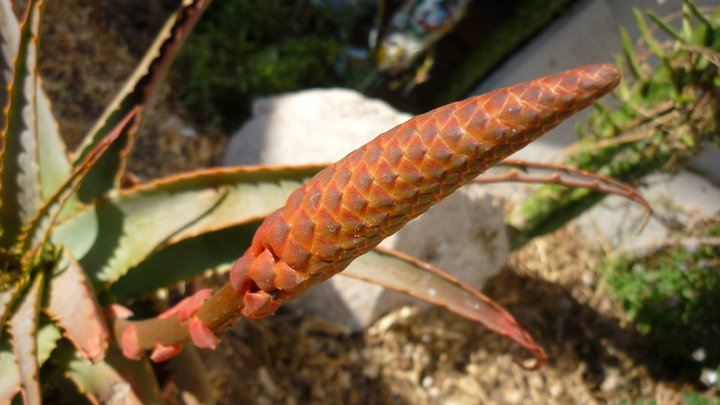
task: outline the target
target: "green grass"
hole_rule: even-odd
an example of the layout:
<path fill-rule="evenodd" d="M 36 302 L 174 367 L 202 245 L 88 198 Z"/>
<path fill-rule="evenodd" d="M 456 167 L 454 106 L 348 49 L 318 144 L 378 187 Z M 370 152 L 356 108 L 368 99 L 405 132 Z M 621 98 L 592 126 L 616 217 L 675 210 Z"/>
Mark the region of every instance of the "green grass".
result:
<path fill-rule="evenodd" d="M 683 243 L 664 248 L 648 256 L 640 257 L 621 257 L 606 262 L 603 269 L 611 288 L 611 292 L 621 303 L 637 329 L 646 339 L 650 352 L 658 356 L 657 360 L 686 377 L 697 377 L 701 368 L 716 368 L 720 363 L 720 244 Z M 700 239 L 720 236 L 720 219 L 716 218 L 685 238 L 687 243 L 694 238 Z"/>
<path fill-rule="evenodd" d="M 315 2 L 274 0 L 252 1 L 234 0 L 217 2 L 210 7 L 188 40 L 178 60 L 178 73 L 184 86 L 184 100 L 192 111 L 227 128 L 232 128 L 249 116 L 252 101 L 258 97 L 310 87 L 336 85 L 341 81 L 334 69 L 342 48 L 341 35 L 343 26 L 350 16 L 348 12 L 335 12 L 328 7 Z"/>

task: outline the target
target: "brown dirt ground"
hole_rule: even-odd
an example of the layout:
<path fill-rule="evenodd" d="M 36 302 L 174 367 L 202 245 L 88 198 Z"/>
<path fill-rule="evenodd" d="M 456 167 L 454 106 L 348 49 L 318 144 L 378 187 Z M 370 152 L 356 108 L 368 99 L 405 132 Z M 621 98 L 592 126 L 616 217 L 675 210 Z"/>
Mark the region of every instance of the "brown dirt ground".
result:
<path fill-rule="evenodd" d="M 602 255 L 570 229 L 537 240 L 512 255 L 510 265 L 486 285 L 485 293 L 507 308 L 547 351 L 552 360 L 539 371 L 525 371 L 514 362 L 526 354 L 508 340 L 490 333 L 478 325 L 439 308 L 420 313 L 412 307 L 400 308 L 383 317 L 360 335 L 347 334 L 342 327 L 285 310 L 272 319 L 256 322 L 243 322 L 227 335 L 217 352 L 202 354 L 222 403 L 293 404 L 318 403 L 369 404 L 454 404 L 573 403 L 592 404 L 655 399 L 658 404 L 683 404 L 682 392 L 699 388 L 686 381 L 675 381 L 652 375 L 653 361 L 644 351 L 641 338 L 634 333 L 619 309 L 608 296 L 603 282 L 595 278 L 595 268 Z M 716 394 L 711 390 L 704 393 L 709 397 Z"/>
<path fill-rule="evenodd" d="M 695 389 L 689 382 L 667 380 L 651 375 L 654 365 L 618 308 L 608 296 L 604 283 L 594 273 L 602 254 L 569 229 L 535 241 L 513 255 L 510 265 L 489 283 L 485 292 L 511 311 L 549 353 L 552 360 L 538 372 L 525 371 L 513 361 L 525 353 L 505 339 L 489 333 L 480 326 L 438 308 L 421 314 L 411 307 L 403 307 L 387 315 L 362 334 L 349 334 L 341 327 L 283 309 L 272 319 L 256 322 L 243 322 L 223 337 L 224 343 L 214 352 L 201 353 L 220 403 L 291 404 L 373 404 L 580 403 L 619 403 L 623 400 L 654 399 L 660 404 L 682 403 L 681 391 Z M 74 148 L 130 72 L 162 22 L 162 9 L 153 1 L 98 2 L 87 0 L 57 0 L 49 2 L 42 48 L 41 71 L 67 142 Z M 146 179 L 216 164 L 228 139 L 216 129 L 193 120 L 180 103 L 174 86 L 165 84 L 144 125 L 130 163 L 131 170 Z M 169 402 L 190 403 L 169 379 L 164 386 Z M 182 135 L 189 128 L 195 128 L 195 134 Z"/>

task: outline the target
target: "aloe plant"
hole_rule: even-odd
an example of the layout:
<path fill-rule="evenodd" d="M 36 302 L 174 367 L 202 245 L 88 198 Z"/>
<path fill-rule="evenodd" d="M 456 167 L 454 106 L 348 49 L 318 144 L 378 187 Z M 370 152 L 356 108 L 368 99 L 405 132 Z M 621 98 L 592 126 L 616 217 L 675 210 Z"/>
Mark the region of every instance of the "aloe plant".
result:
<path fill-rule="evenodd" d="M 636 23 L 643 37 L 636 48 L 625 30 L 621 30 L 623 54 L 617 61 L 632 75 L 621 83 L 614 95 L 620 105 L 609 107 L 598 103 L 586 126 L 579 128 L 580 141 L 569 149 L 565 165 L 601 174 L 631 184 L 638 184 L 646 175 L 659 170 L 671 172 L 682 167 L 708 143 L 720 144 L 720 12 L 720 8 L 702 13 L 690 0 L 684 0 L 680 18 L 682 28 L 678 31 L 651 11 L 644 13 L 635 9 Z M 546 185 L 540 187 L 509 214 L 506 221 L 515 229 L 511 244 L 515 249 L 535 237 L 557 229 L 601 201 L 605 195 L 589 189 L 570 189 L 554 185 Z M 655 33 L 651 30 L 647 18 L 655 22 Z M 659 31 L 666 35 L 668 40 L 657 39 Z"/>
<path fill-rule="evenodd" d="M 295 195 L 317 185 L 341 166 L 367 180 L 373 153 L 363 158 L 361 151 L 334 166 L 216 168 L 186 173 L 122 189 L 127 157 L 145 108 L 185 38 L 211 1 L 186 0 L 174 11 L 132 76 L 74 152 L 67 154 L 37 71 L 38 45 L 44 0 L 29 0 L 19 24 L 8 0 L 0 0 L 2 142 L 0 187 L 0 403 L 8 403 L 19 395 L 28 404 L 41 403 L 40 367 L 54 371 L 54 378 L 69 379 L 81 394 L 95 402 L 161 403 L 158 385 L 143 349 L 152 349 L 151 360 L 162 361 L 178 354 L 182 341 L 192 339 L 199 347 L 213 347 L 218 343 L 214 333 L 225 328 L 243 313 L 252 319 L 271 314 L 279 300 L 300 294 L 305 287 L 333 275 L 291 260 L 291 255 L 285 255 L 281 264 L 265 252 L 258 263 L 242 269 L 246 256 L 235 262 L 244 247 L 256 246 L 268 236 L 268 226 L 278 231 L 278 210 L 296 188 Z M 422 194 L 439 187 L 444 193 L 426 195 L 416 202 L 409 195 L 392 197 L 412 206 L 396 224 L 381 226 L 384 237 L 482 170 L 612 88 L 618 76 L 615 69 L 604 65 L 567 72 L 455 104 L 417 118 L 393 131 L 418 130 L 406 142 L 430 139 L 441 129 L 432 124 L 442 117 L 467 118 L 477 125 L 466 129 L 480 139 L 467 138 L 450 166 L 459 171 L 466 150 L 479 152 L 463 174 L 444 177 L 433 161 L 415 159 L 435 174 L 418 179 Z M 480 293 L 434 267 L 394 251 L 370 250 L 380 239 L 369 230 L 358 237 L 363 247 L 332 258 L 336 272 L 363 253 L 346 271 L 348 275 L 400 290 L 443 306 L 507 336 L 531 351 L 542 364 L 545 354 L 509 313 Z M 155 318 L 135 321 L 123 302 L 213 269 L 228 268 L 236 262 L 228 283 L 214 294 L 203 289 Z M 575 172 L 587 181 L 573 184 L 616 193 L 641 201 L 631 190 L 587 173 Z M 504 176 L 482 180 L 547 181 L 565 183 L 556 176 L 529 178 L 516 170 Z M 270 283 L 258 276 L 268 265 L 296 282 L 288 290 L 277 272 Z M 519 96 L 531 106 L 521 111 L 502 101 Z M 439 159 L 448 152 L 439 144 L 433 144 L 429 156 Z M 380 203 L 388 198 L 378 191 L 359 197 Z M 192 345 L 171 361 L 192 361 Z M 479 145 L 499 136 L 509 137 L 497 145 Z M 458 131 L 440 130 L 451 144 Z M 387 160 L 398 156 L 397 148 L 385 149 Z M 389 169 L 376 168 L 378 178 L 388 178 Z M 510 166 L 525 168 L 533 165 L 509 162 Z M 569 97 L 558 88 L 575 91 Z M 313 206 L 311 198 L 302 209 Z M 493 126 L 479 125 L 489 120 Z"/>

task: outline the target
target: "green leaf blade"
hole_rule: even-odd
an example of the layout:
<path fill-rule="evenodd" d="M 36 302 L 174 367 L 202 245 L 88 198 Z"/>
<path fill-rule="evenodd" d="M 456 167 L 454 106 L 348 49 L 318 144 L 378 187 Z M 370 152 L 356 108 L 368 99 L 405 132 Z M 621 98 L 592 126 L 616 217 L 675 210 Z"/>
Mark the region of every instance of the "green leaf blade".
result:
<path fill-rule="evenodd" d="M 116 347 L 111 347 L 108 351 L 105 359 L 97 364 L 93 364 L 83 358 L 76 356 L 70 347 L 65 346 L 55 359 L 65 371 L 67 376 L 92 403 L 118 403 L 131 405 L 152 404 L 161 404 L 161 395 L 155 376 L 146 358 L 136 361 L 125 358 Z"/>
<path fill-rule="evenodd" d="M 6 124 L 5 108 L 9 101 L 9 97 L 8 90 L 13 80 L 15 60 L 16 60 L 20 41 L 20 28 L 11 4 L 9 0 L 0 0 L 0 112 L 0 130 L 4 129 Z"/>
<path fill-rule="evenodd" d="M 101 143 L 97 144 L 78 166 L 74 167 L 72 173 L 66 178 L 55 193 L 45 203 L 24 229 L 19 238 L 22 254 L 22 263 L 27 264 L 36 258 L 50 235 L 52 229 L 65 206 L 95 163 L 99 160 L 126 130 L 136 116 L 138 110 L 133 108 L 123 119 L 105 138 Z"/>
<path fill-rule="evenodd" d="M 39 182 L 38 141 L 37 135 L 35 103 L 37 52 L 42 12 L 44 7 L 44 1 L 37 0 L 30 3 L 27 14 L 21 28 L 20 40 L 11 83 L 8 94 L 9 100 L 5 125 L 2 129 L 2 152 L 0 156 L 2 167 L 0 174 L 0 203 L 3 208 L 0 212 L 0 223 L 4 232 L 0 236 L 0 246 L 9 247 L 16 242 L 24 225 L 34 216 L 41 201 Z"/>
<path fill-rule="evenodd" d="M 2 332 L 4 328 L 6 320 L 9 318 L 10 310 L 12 303 L 17 299 L 16 295 L 18 292 L 19 286 L 20 285 L 16 283 L 0 293 L 0 336 L 2 336 Z"/>
<path fill-rule="evenodd" d="M 445 308 L 459 315 L 482 324 L 493 332 L 511 339 L 532 353 L 537 361 L 535 367 L 542 365 L 547 359 L 547 355 L 533 340 L 529 333 L 522 329 L 512 315 L 489 298 L 451 276 L 429 264 L 392 250 L 376 248 L 352 262 L 341 274 L 347 276 L 380 285 L 409 295 Z"/>
<path fill-rule="evenodd" d="M 636 79 L 641 78 L 642 72 L 634 50 L 633 44 L 627 31 L 624 27 L 620 27 L 620 31 L 622 48 L 623 52 L 630 71 Z"/>
<path fill-rule="evenodd" d="M 257 220 L 193 237 L 168 246 L 151 255 L 137 266 L 130 269 L 127 273 L 111 286 L 110 291 L 114 296 L 120 299 L 133 295 L 149 294 L 156 290 L 193 277 L 198 276 L 209 270 L 220 270 L 229 268 L 251 242 L 256 230 L 262 221 Z"/>
<path fill-rule="evenodd" d="M 7 339 L 0 339 L 0 377 L 0 404 L 9 404 L 21 389 L 21 382 L 20 377 L 16 363 L 15 355 L 9 342 Z M 37 357 L 39 365 L 43 365 L 49 358 L 61 337 L 60 331 L 55 326 L 50 323 L 46 323 L 40 327 L 37 333 Z"/>
<path fill-rule="evenodd" d="M 675 40 L 681 43 L 686 43 L 682 35 L 674 29 L 668 24 L 660 17 L 652 11 L 648 11 L 647 14 L 650 19 L 662 30 Z"/>
<path fill-rule="evenodd" d="M 71 250 L 95 284 L 113 283 L 159 248 L 205 233 L 263 217 L 282 206 L 290 193 L 320 169 L 320 165 L 293 168 L 243 167 L 206 170 L 173 177 L 120 192 L 68 219 L 55 230 L 53 240 Z"/>
<path fill-rule="evenodd" d="M 10 319 L 9 325 L 12 332 L 12 344 L 15 355 L 15 359 L 21 384 L 23 397 L 26 404 L 41 404 L 41 397 L 38 377 L 39 363 L 37 353 L 37 340 L 38 318 L 40 307 L 44 278 L 41 274 L 34 279 L 32 285 L 19 304 L 18 308 Z"/>
<path fill-rule="evenodd" d="M 88 133 L 75 154 L 76 158 L 75 163 L 80 162 L 117 124 L 130 111 L 138 107 L 142 110 L 154 94 L 183 43 L 198 20 L 212 0 L 185 0 L 176 11 L 172 13 L 131 76 Z M 124 133 L 117 144 L 113 145 L 109 153 L 100 160 L 90 172 L 78 191 L 78 196 L 81 201 L 87 203 L 105 194 L 119 185 L 136 131 Z"/>
<path fill-rule="evenodd" d="M 37 123 L 39 142 L 39 164 L 42 196 L 44 201 L 48 201 L 63 183 L 66 178 L 70 176 L 71 172 L 71 167 L 64 144 L 59 132 L 59 127 L 51 109 L 50 101 L 43 89 L 40 82 L 38 81 L 36 92 Z M 72 205 L 78 203 L 75 199 Z"/>
<path fill-rule="evenodd" d="M 15 362 L 15 355 L 7 339 L 0 340 L 0 374 L 3 378 L 0 378 L 0 403 L 5 404 L 9 404 L 20 390 L 21 388 L 21 384 L 17 366 Z"/>

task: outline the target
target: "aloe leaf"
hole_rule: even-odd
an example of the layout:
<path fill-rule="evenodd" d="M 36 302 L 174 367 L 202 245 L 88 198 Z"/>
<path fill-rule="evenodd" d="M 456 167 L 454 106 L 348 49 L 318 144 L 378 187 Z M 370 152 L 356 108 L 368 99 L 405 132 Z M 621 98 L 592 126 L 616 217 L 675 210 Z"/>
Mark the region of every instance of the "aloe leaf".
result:
<path fill-rule="evenodd" d="M 137 113 L 137 109 L 132 109 L 116 126 L 85 158 L 82 163 L 74 168 L 72 173 L 49 200 L 45 203 L 24 231 L 20 238 L 21 251 L 23 252 L 22 263 L 26 264 L 34 260 L 47 240 L 51 231 L 65 204 L 73 194 L 89 171 L 123 132 Z"/>
<path fill-rule="evenodd" d="M 147 105 L 163 78 L 175 56 L 201 15 L 212 0 L 183 0 L 182 5 L 170 16 L 132 75 L 86 136 L 76 153 L 76 164 L 82 160 L 130 110 Z M 89 174 L 78 192 L 81 201 L 88 202 L 104 194 L 119 184 L 135 131 L 124 133 L 117 145 L 113 146 L 110 153 L 101 159 Z"/>
<path fill-rule="evenodd" d="M 49 322 L 42 325 L 39 329 L 37 335 L 38 361 L 41 366 L 48 360 L 51 354 L 56 347 L 58 341 L 62 336 L 60 330 L 51 323 Z"/>
<path fill-rule="evenodd" d="M 0 404 L 10 403 L 13 397 L 19 392 L 21 387 L 20 378 L 11 345 L 5 340 L 0 340 L 0 377 Z M 57 342 L 61 337 L 60 331 L 50 323 L 47 323 L 38 329 L 37 338 L 37 343 L 38 351 L 37 355 L 40 366 L 45 363 L 56 346 Z"/>
<path fill-rule="evenodd" d="M 26 404 L 40 404 L 41 398 L 38 377 L 39 364 L 37 354 L 37 344 L 36 337 L 38 325 L 38 317 L 42 295 L 42 287 L 44 279 L 42 273 L 38 273 L 32 285 L 19 304 L 9 323 L 12 334 L 12 343 L 24 400 Z"/>
<path fill-rule="evenodd" d="M 409 295 L 445 308 L 461 316 L 480 323 L 497 334 L 508 337 L 532 353 L 537 361 L 536 367 L 547 361 L 547 356 L 531 337 L 518 323 L 512 315 L 485 295 L 429 264 L 393 250 L 377 248 L 353 261 L 341 274 L 347 276 L 380 285 Z"/>
<path fill-rule="evenodd" d="M 161 404 L 160 391 L 152 369 L 145 357 L 139 361 L 129 360 L 122 355 L 116 347 L 112 346 L 108 349 L 106 356 L 101 362 L 94 364 L 76 355 L 70 347 L 66 346 L 58 349 L 58 353 L 54 358 L 65 371 L 67 376 L 92 403 L 109 404 Z"/>
<path fill-rule="evenodd" d="M 83 270 L 68 250 L 63 250 L 58 267 L 50 281 L 47 313 L 62 327 L 66 336 L 85 357 L 94 363 L 99 361 L 103 358 L 108 345 L 109 334 L 101 308 Z"/>
<path fill-rule="evenodd" d="M 255 220 L 245 224 L 241 224 L 224 229 L 199 235 L 168 246 L 151 255 L 137 266 L 129 270 L 126 275 L 111 286 L 110 292 L 119 299 L 132 295 L 147 294 L 159 289 L 201 274 L 209 270 L 228 269 L 250 243 L 262 220 Z"/>
<path fill-rule="evenodd" d="M 687 4 L 683 4 L 682 9 L 681 26 L 682 34 L 686 41 L 686 43 L 690 44 L 694 42 L 694 32 L 691 21 L 691 15 L 690 11 L 687 6 Z"/>
<path fill-rule="evenodd" d="M 2 336 L 2 331 L 10 312 L 9 312 L 11 305 L 15 298 L 16 293 L 18 292 L 19 284 L 15 284 L 0 292 L 0 336 Z"/>
<path fill-rule="evenodd" d="M 42 195 L 44 201 L 49 200 L 71 173 L 71 167 L 64 144 L 61 138 L 57 122 L 52 112 L 50 102 L 41 85 L 41 83 L 38 79 L 36 94 L 37 122 L 39 145 L 39 156 L 41 187 Z M 73 199 L 73 205 L 77 203 L 77 199 Z"/>
<path fill-rule="evenodd" d="M 8 90 L 13 80 L 14 66 L 18 51 L 20 38 L 20 30 L 18 22 L 13 10 L 12 5 L 9 0 L 0 0 L 0 130 L 4 129 L 6 124 L 5 108 L 9 99 Z"/>
<path fill-rule="evenodd" d="M 52 240 L 67 247 L 80 262 L 94 283 L 112 283 L 142 261 L 151 253 L 162 247 L 203 233 L 266 216 L 283 205 L 291 192 L 319 170 L 321 166 L 307 166 L 292 168 L 242 167 L 204 170 L 173 177 L 121 191 L 94 205 L 86 208 L 57 227 Z"/>
<path fill-rule="evenodd" d="M 666 57 L 665 53 L 662 48 L 652 35 L 647 25 L 644 17 L 641 11 L 633 7 L 634 18 L 635 17 L 636 24 L 640 32 L 648 47 L 654 54 L 660 58 Z"/>
<path fill-rule="evenodd" d="M 507 159 L 495 165 L 490 172 L 486 172 L 472 181 L 480 184 L 504 182 L 517 182 L 535 184 L 554 184 L 569 188 L 587 188 L 607 194 L 613 194 L 626 198 L 643 206 L 650 215 L 653 207 L 631 186 L 609 177 L 586 171 L 565 165 L 511 159 Z M 511 169 L 502 174 L 496 174 L 498 169 Z M 533 170 L 539 174 L 529 174 L 528 170 Z"/>
<path fill-rule="evenodd" d="M 0 404 L 9 404 L 21 388 L 20 378 L 15 360 L 15 355 L 7 339 L 0 340 L 0 376 L 3 376 L 0 379 Z"/>
<path fill-rule="evenodd" d="M 0 246 L 9 247 L 16 242 L 23 225 L 34 216 L 41 201 L 39 183 L 38 143 L 37 136 L 35 103 L 37 50 L 40 23 L 44 2 L 40 0 L 31 2 L 22 25 L 18 54 L 14 67 L 12 83 L 9 88 L 9 103 L 7 107 L 7 119 L 1 132 L 2 153 L 0 157 L 1 170 L 0 175 L 0 203 L 3 208 L 0 212 L 0 225 L 3 231 L 0 237 Z"/>

